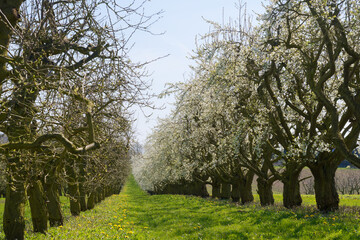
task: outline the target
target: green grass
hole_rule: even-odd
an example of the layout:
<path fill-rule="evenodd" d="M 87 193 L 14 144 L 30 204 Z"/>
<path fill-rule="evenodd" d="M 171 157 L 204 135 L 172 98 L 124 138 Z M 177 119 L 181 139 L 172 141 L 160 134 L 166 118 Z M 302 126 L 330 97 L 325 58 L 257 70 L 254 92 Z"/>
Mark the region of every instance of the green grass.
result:
<path fill-rule="evenodd" d="M 234 204 L 230 204 L 226 201 L 218 201 L 193 197 L 174 195 L 157 195 L 151 196 L 142 191 L 131 177 L 120 195 L 115 195 L 105 200 L 93 210 L 82 213 L 80 217 L 69 217 L 67 204 L 65 208 L 67 218 L 64 227 L 50 228 L 47 235 L 35 234 L 30 231 L 30 220 L 27 220 L 27 228 L 26 239 L 145 239 L 269 239 L 360 239 L 359 212 L 356 207 L 342 207 L 339 212 L 328 214 L 321 214 L 314 207 L 314 196 L 303 196 L 304 206 L 293 210 L 285 209 L 278 204 L 272 207 L 261 208 L 257 203 L 244 206 L 238 206 Z M 349 196 L 342 196 L 342 201 L 354 205 L 360 206 L 358 196 Z M 280 195 L 275 195 L 277 202 L 281 201 Z"/>

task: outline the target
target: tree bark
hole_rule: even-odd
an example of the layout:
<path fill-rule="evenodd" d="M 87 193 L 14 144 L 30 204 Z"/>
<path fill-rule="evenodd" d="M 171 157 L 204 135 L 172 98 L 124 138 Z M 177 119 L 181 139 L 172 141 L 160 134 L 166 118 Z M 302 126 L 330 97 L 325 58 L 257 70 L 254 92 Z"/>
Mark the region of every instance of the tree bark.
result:
<path fill-rule="evenodd" d="M 206 184 L 202 182 L 198 181 L 195 181 L 194 184 L 195 184 L 196 194 L 195 196 L 204 197 L 209 197 L 209 195 L 206 188 Z"/>
<path fill-rule="evenodd" d="M 254 176 L 254 173 L 249 171 L 245 174 L 245 175 L 240 178 L 240 193 L 241 203 L 244 204 L 251 202 L 253 202 L 254 199 L 252 191 L 252 184 Z"/>
<path fill-rule="evenodd" d="M 26 200 L 25 187 L 25 182 L 21 181 L 12 181 L 7 184 L 6 193 L 5 205 L 3 219 L 3 227 L 6 239 L 11 240 L 24 240 L 25 221 L 24 218 Z"/>
<path fill-rule="evenodd" d="M 80 196 L 79 198 L 81 211 L 85 211 L 87 210 L 86 201 L 86 192 L 85 187 L 84 185 L 86 180 L 85 175 L 86 174 L 85 170 L 86 160 L 82 157 L 81 156 L 79 167 L 79 192 Z"/>
<path fill-rule="evenodd" d="M 229 183 L 223 183 L 225 182 L 221 183 L 221 187 L 220 198 L 225 200 L 226 199 L 230 199 L 231 195 L 231 184 Z"/>
<path fill-rule="evenodd" d="M 294 170 L 288 173 L 283 180 L 283 203 L 284 207 L 289 208 L 293 208 L 299 206 L 301 206 L 302 202 L 302 200 L 300 192 L 300 185 L 299 178 L 302 168 Z"/>
<path fill-rule="evenodd" d="M 87 202 L 87 209 L 90 210 L 94 208 L 95 206 L 95 192 L 91 192 L 88 197 Z"/>
<path fill-rule="evenodd" d="M 70 203 L 70 211 L 73 216 L 77 216 L 79 215 L 81 210 L 80 203 L 80 196 L 79 189 L 77 181 L 77 177 L 76 173 L 74 169 L 74 160 L 71 156 L 67 156 L 67 161 L 66 170 L 68 182 L 68 191 Z"/>
<path fill-rule="evenodd" d="M 63 224 L 63 220 L 64 220 L 61 208 L 60 197 L 59 184 L 57 184 L 55 172 L 56 171 L 55 169 L 49 173 L 49 175 L 44 182 L 45 193 L 47 197 L 48 201 L 47 206 L 49 217 L 49 222 L 51 227 L 62 226 Z"/>
<path fill-rule="evenodd" d="M 47 206 L 49 215 L 49 222 L 51 227 L 62 226 L 64 220 L 61 208 L 60 198 L 59 195 L 58 187 L 56 183 L 51 183 L 53 184 L 47 184 L 45 185 L 47 198 L 48 198 L 48 202 Z"/>
<path fill-rule="evenodd" d="M 17 23 L 20 18 L 19 10 L 21 5 L 25 0 L 13 0 L 11 1 L 0 1 L 0 9 L 6 17 L 5 19 L 1 13 L 0 18 L 0 45 L 2 46 L 0 49 L 0 89 L 4 79 L 7 77 L 6 62 L 5 57 L 7 56 L 9 44 L 13 33 L 12 28 L 6 23 L 10 23 L 12 27 L 15 27 Z"/>
<path fill-rule="evenodd" d="M 272 189 L 273 181 L 268 179 L 264 179 L 260 177 L 258 177 L 257 180 L 257 185 L 258 189 L 257 191 L 259 195 L 261 207 L 262 206 L 274 205 L 274 199 Z"/>
<path fill-rule="evenodd" d="M 239 202 L 240 200 L 240 182 L 234 180 L 232 183 L 231 198 L 233 202 Z"/>
<path fill-rule="evenodd" d="M 220 182 L 216 179 L 217 178 L 212 177 L 212 198 L 220 198 L 221 186 Z"/>
<path fill-rule="evenodd" d="M 324 166 L 314 167 L 310 168 L 314 178 L 315 197 L 316 199 L 317 207 L 320 211 L 325 212 L 336 211 L 339 207 L 339 197 L 336 189 L 335 182 L 335 174 L 337 167 L 329 165 L 322 165 Z"/>
<path fill-rule="evenodd" d="M 31 214 L 33 226 L 33 231 L 36 232 L 45 233 L 47 230 L 48 224 L 47 226 L 48 220 L 48 214 L 46 206 L 46 198 L 41 181 L 39 180 L 37 181 L 32 182 L 28 188 L 28 193 L 29 203 L 31 211 Z"/>

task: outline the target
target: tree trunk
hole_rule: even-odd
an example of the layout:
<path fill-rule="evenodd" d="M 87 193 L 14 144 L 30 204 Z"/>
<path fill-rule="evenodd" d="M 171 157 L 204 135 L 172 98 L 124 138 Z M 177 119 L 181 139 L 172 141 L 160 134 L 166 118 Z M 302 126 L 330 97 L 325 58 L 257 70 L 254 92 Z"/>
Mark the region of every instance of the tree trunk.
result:
<path fill-rule="evenodd" d="M 30 184 L 27 191 L 28 193 L 29 203 L 31 211 L 32 220 L 33 226 L 33 231 L 36 232 L 45 233 L 47 230 L 48 214 L 46 206 L 46 198 L 41 181 L 39 180 Z"/>
<path fill-rule="evenodd" d="M 25 226 L 24 217 L 24 209 L 26 201 L 25 184 L 22 179 L 16 179 L 20 181 L 13 181 L 11 174 L 17 172 L 16 167 L 21 168 L 21 166 L 13 166 L 11 165 L 7 167 L 11 169 L 15 168 L 15 171 L 10 170 L 6 191 L 6 196 L 3 220 L 3 229 L 7 240 L 24 240 L 24 230 Z M 2 46 L 0 49 L 0 83 L 2 84 L 7 76 L 6 57 L 8 54 L 8 49 L 11 37 L 13 33 L 12 30 L 16 25 L 20 18 L 19 9 L 24 0 L 13 0 L 11 1 L 0 1 L 0 9 L 2 13 L 0 16 L 0 45 Z M 12 163 L 16 165 L 17 161 Z M 0 84 L 0 90 L 2 87 Z M 6 19 L 3 16 L 5 15 Z"/>
<path fill-rule="evenodd" d="M 3 219 L 3 227 L 6 239 L 11 240 L 23 240 L 24 238 L 25 222 L 24 218 L 26 199 L 25 186 L 23 181 L 16 182 L 12 181 L 12 182 L 7 183 L 5 205 Z"/>
<path fill-rule="evenodd" d="M 293 208 L 299 206 L 301 206 L 302 200 L 300 192 L 300 189 L 299 176 L 301 172 L 302 168 L 294 171 L 289 172 L 283 181 L 283 203 L 284 207 L 289 208 Z"/>
<path fill-rule="evenodd" d="M 231 184 L 227 183 L 222 183 L 221 185 L 221 189 L 220 198 L 225 200 L 226 199 L 230 199 L 231 195 Z"/>
<path fill-rule="evenodd" d="M 335 174 L 337 167 L 329 165 L 323 165 L 319 167 L 311 167 L 311 171 L 314 177 L 315 196 L 318 209 L 323 212 L 326 212 L 338 210 L 339 206 L 339 197 L 336 189 L 335 182 Z"/>
<path fill-rule="evenodd" d="M 208 190 L 207 192 L 206 184 L 202 182 L 198 181 L 195 181 L 196 190 L 197 194 L 196 196 L 202 197 L 205 198 L 205 197 L 209 197 Z"/>
<path fill-rule="evenodd" d="M 81 183 L 79 183 L 79 202 L 81 211 L 85 211 L 87 210 L 86 201 L 86 193 L 84 185 Z"/>
<path fill-rule="evenodd" d="M 240 185 L 239 181 L 233 181 L 232 183 L 231 198 L 233 202 L 239 202 L 240 200 Z"/>
<path fill-rule="evenodd" d="M 99 193 L 98 191 L 99 195 L 100 201 L 103 201 L 105 198 L 104 194 L 103 187 L 101 187 L 98 189 Z"/>
<path fill-rule="evenodd" d="M 254 173 L 249 171 L 245 175 L 240 178 L 240 193 L 241 203 L 244 204 L 251 202 L 253 202 L 254 199 L 252 191 L 252 184 L 254 176 Z"/>
<path fill-rule="evenodd" d="M 63 220 L 64 220 L 61 208 L 60 198 L 59 195 L 58 185 L 55 180 L 50 180 L 49 182 L 44 184 L 46 196 L 47 196 L 48 202 L 47 206 L 49 217 L 49 222 L 51 227 L 62 226 L 63 224 Z"/>
<path fill-rule="evenodd" d="M 275 204 L 274 203 L 274 199 L 272 189 L 273 181 L 266 179 L 265 179 L 258 177 L 257 179 L 257 183 L 258 191 L 257 191 L 259 195 L 260 201 L 261 206 L 266 206 Z"/>
<path fill-rule="evenodd" d="M 220 198 L 221 186 L 220 182 L 215 178 L 212 178 L 212 198 Z"/>
<path fill-rule="evenodd" d="M 86 160 L 84 157 L 80 157 L 79 172 L 79 194 L 80 194 L 79 198 L 81 211 L 85 211 L 87 210 L 86 201 L 86 192 L 85 188 L 86 176 L 85 178 L 86 173 L 85 169 L 86 165 Z"/>
<path fill-rule="evenodd" d="M 93 192 L 91 192 L 88 197 L 87 202 L 87 209 L 90 210 L 94 208 L 95 206 L 95 193 Z"/>
<path fill-rule="evenodd" d="M 78 185 L 73 183 L 69 183 L 68 188 L 70 199 L 70 211 L 73 216 L 77 216 L 80 215 L 81 208 L 80 205 L 79 197 L 80 195 L 78 187 Z"/>
<path fill-rule="evenodd" d="M 76 173 L 74 169 L 74 160 L 71 156 L 67 156 L 67 162 L 66 169 L 68 184 L 68 191 L 70 202 L 70 211 L 73 216 L 77 216 L 79 215 L 81 210 L 80 203 L 80 196 Z"/>

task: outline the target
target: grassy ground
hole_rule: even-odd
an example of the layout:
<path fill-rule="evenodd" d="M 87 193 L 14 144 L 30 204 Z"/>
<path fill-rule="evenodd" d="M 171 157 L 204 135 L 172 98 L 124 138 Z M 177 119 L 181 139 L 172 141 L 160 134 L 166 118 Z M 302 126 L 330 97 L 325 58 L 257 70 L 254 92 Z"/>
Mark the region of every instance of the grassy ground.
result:
<path fill-rule="evenodd" d="M 139 189 L 134 180 L 130 178 L 122 193 L 106 199 L 93 210 L 85 212 L 79 217 L 69 217 L 63 227 L 51 228 L 46 236 L 39 234 L 33 234 L 30 230 L 30 220 L 28 220 L 26 239 L 130 239 L 247 239 L 360 239 L 360 216 L 357 207 L 343 207 L 339 212 L 330 214 L 321 214 L 315 210 L 313 196 L 304 196 L 304 207 L 293 210 L 287 210 L 277 205 L 273 207 L 262 208 L 257 203 L 244 206 L 237 206 L 224 201 L 217 201 L 193 197 L 169 195 L 150 196 Z M 347 201 L 352 204 L 360 206 L 359 199 L 348 195 Z M 277 194 L 277 200 L 281 200 Z M 0 239 L 4 236 L 0 234 Z"/>

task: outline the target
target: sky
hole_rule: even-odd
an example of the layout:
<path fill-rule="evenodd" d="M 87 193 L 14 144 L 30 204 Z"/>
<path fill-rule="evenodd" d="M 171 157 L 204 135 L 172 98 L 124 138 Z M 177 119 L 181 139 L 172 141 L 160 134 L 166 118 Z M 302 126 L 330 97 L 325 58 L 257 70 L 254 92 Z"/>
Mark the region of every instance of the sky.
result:
<path fill-rule="evenodd" d="M 220 23 L 228 23 L 230 18 L 236 20 L 238 16 L 238 9 L 239 1 L 235 0 L 150 0 L 145 6 L 145 13 L 163 12 L 159 21 L 152 25 L 149 30 L 154 33 L 164 33 L 160 35 L 154 35 L 144 32 L 137 32 L 132 39 L 135 44 L 130 53 L 130 58 L 135 62 L 143 62 L 152 60 L 169 54 L 169 56 L 156 61 L 146 66 L 151 76 L 147 81 L 152 81 L 152 85 L 149 91 L 155 94 L 160 94 L 166 87 L 166 83 L 173 83 L 185 81 L 191 72 L 189 66 L 193 64 L 189 58 L 192 52 L 196 47 L 196 37 L 208 33 L 210 29 L 210 25 L 203 19 L 205 19 Z M 164 118 L 169 115 L 173 107 L 174 97 L 167 97 L 162 99 L 153 98 L 153 102 L 160 110 L 134 108 L 135 113 L 134 117 L 136 120 L 134 124 L 135 136 L 139 143 L 144 144 L 147 136 L 150 134 L 157 122 L 158 118 Z M 256 24 L 256 14 L 264 12 L 262 3 L 266 3 L 266 0 L 242 0 L 242 4 L 246 3 L 247 13 L 253 15 L 253 25 Z M 147 117 L 144 115 L 151 115 Z"/>

